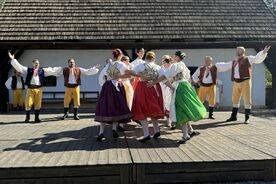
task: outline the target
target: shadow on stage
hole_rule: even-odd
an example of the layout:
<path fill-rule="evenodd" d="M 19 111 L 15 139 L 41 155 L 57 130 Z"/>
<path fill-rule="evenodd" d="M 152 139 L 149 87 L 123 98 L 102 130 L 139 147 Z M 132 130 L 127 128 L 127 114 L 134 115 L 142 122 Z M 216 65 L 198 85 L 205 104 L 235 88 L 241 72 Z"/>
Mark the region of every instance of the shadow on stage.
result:
<path fill-rule="evenodd" d="M 175 133 L 175 131 L 180 132 L 179 130 L 174 130 L 174 132 L 166 131 L 161 131 L 161 137 L 157 139 L 152 138 L 151 140 L 146 143 L 142 143 L 137 140 L 142 137 L 142 130 L 140 127 L 138 128 L 134 125 L 127 125 L 126 128 L 131 131 L 119 132 L 120 137 L 116 139 L 113 139 L 111 129 L 112 129 L 111 125 L 106 125 L 105 132 L 106 140 L 99 143 L 96 139 L 99 130 L 99 126 L 94 126 L 88 127 L 78 130 L 65 131 L 63 132 L 46 134 L 42 137 L 33 139 L 23 140 L 25 142 L 14 146 L 14 147 L 4 149 L 4 151 L 24 150 L 32 152 L 39 152 L 48 153 L 57 152 L 76 151 L 78 150 L 93 151 L 110 149 L 133 148 L 163 148 L 178 147 L 177 141 L 171 139 L 165 138 L 170 134 Z M 150 128 L 151 136 L 153 133 L 153 127 Z M 178 135 L 181 136 L 181 134 Z"/>

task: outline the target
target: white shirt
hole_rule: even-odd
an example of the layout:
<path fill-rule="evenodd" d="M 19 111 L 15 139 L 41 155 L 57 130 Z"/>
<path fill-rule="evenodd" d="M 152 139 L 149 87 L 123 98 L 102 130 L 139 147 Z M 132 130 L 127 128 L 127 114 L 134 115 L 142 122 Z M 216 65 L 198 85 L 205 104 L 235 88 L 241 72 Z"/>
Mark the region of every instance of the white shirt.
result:
<path fill-rule="evenodd" d="M 136 66 L 140 64 L 145 63 L 145 61 L 141 59 L 137 58 L 135 60 L 130 63 L 130 68 L 132 68 L 132 69 L 136 67 Z"/>
<path fill-rule="evenodd" d="M 126 70 L 128 69 L 126 68 L 128 68 L 126 64 L 120 61 L 112 61 L 112 62 L 107 64 L 100 73 L 98 80 L 99 83 L 102 87 L 103 85 L 106 81 L 107 80 L 111 80 L 113 84 L 119 92 L 118 85 L 118 80 L 114 79 L 110 76 L 108 75 L 107 71 L 110 65 L 112 65 L 112 66 L 116 63 L 117 63 L 117 67 L 120 72 L 120 75 L 124 75 Z"/>
<path fill-rule="evenodd" d="M 189 81 L 190 77 L 190 70 L 188 69 L 183 61 L 179 61 L 181 62 L 173 63 L 171 66 L 171 67 L 166 70 L 163 75 L 170 81 L 178 74 L 181 73 L 183 74 L 183 79 L 181 80 Z M 175 84 L 174 82 L 173 84 Z"/>
<path fill-rule="evenodd" d="M 93 75 L 97 74 L 99 70 L 98 68 L 94 67 L 87 69 L 86 69 L 79 67 L 80 71 L 81 74 L 88 75 Z M 70 70 L 68 82 L 70 84 L 76 84 L 76 79 L 73 71 L 72 73 L 71 70 L 72 72 L 71 68 L 69 68 Z M 55 75 L 62 75 L 59 73 L 57 74 Z"/>
<path fill-rule="evenodd" d="M 209 70 L 209 75 L 207 76 L 208 71 L 206 70 L 208 70 L 207 67 L 204 73 L 202 82 L 206 84 L 214 83 L 213 82 L 213 81 L 210 69 Z M 192 76 L 193 81 L 196 83 L 200 80 L 199 79 L 200 71 L 201 67 L 199 67 Z"/>
<path fill-rule="evenodd" d="M 12 77 L 9 77 L 5 84 L 8 89 L 11 89 L 12 85 L 11 87 L 12 83 Z M 16 88 L 18 89 L 22 89 L 23 87 L 21 80 L 21 76 L 17 78 L 19 78 L 19 80 L 17 80 L 17 84 Z"/>
<path fill-rule="evenodd" d="M 12 59 L 14 60 L 11 60 L 11 64 L 15 69 L 16 70 L 21 73 L 23 74 L 27 74 L 28 67 L 21 65 L 16 59 Z M 57 76 L 54 74 L 60 73 L 62 72 L 62 68 L 60 67 L 50 67 L 46 68 L 43 68 L 44 72 L 44 76 L 50 76 L 52 75 Z M 33 75 L 33 76 L 30 83 L 32 85 L 41 85 L 39 80 L 39 76 L 37 75 L 38 76 Z"/>
<path fill-rule="evenodd" d="M 143 62 L 139 64 L 134 67 L 133 71 L 138 74 L 141 72 L 143 72 L 145 69 L 145 64 L 144 66 L 145 61 L 143 64 Z M 160 69 L 162 68 L 154 62 L 148 62 L 148 65 L 153 68 L 154 68 L 154 70 L 158 71 L 158 72 L 160 76 L 162 71 L 164 71 Z"/>
<path fill-rule="evenodd" d="M 256 63 L 254 64 L 259 64 L 263 62 L 265 59 L 267 55 L 267 53 L 264 54 L 263 51 L 261 51 L 255 56 L 247 56 L 250 63 L 251 64 Z M 217 67 L 219 72 L 220 71 L 227 71 L 231 69 L 232 69 L 232 67 L 233 61 L 229 61 L 231 62 L 219 62 L 215 64 Z M 234 69 L 234 78 L 236 79 L 240 79 L 239 70 L 239 65 L 236 65 Z"/>
<path fill-rule="evenodd" d="M 48 68 L 43 68 L 45 77 L 50 76 L 55 76 L 57 77 L 63 74 L 63 67 L 46 67 Z M 12 60 L 11 61 L 11 65 L 19 72 L 23 74 L 27 74 L 27 67 L 23 66 L 15 59 L 14 59 Z M 79 67 L 81 74 L 88 75 L 95 75 L 97 72 L 98 74 L 99 69 L 95 67 L 89 68 L 90 69 L 86 69 Z M 41 85 L 39 80 L 39 76 L 37 75 L 38 76 L 33 76 L 31 80 L 31 85 Z M 76 84 L 76 80 L 74 75 L 70 74 L 69 73 L 69 83 L 72 84 Z M 71 78 L 70 76 L 71 75 Z"/>

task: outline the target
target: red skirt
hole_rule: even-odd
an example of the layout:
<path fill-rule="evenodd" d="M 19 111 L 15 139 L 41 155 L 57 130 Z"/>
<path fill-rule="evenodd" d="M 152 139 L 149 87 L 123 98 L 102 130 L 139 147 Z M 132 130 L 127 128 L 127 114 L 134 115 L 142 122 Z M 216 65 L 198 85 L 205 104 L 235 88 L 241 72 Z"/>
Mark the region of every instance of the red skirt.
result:
<path fill-rule="evenodd" d="M 138 83 L 140 80 L 140 78 L 139 77 L 135 77 L 132 84 L 133 90 L 135 91 Z"/>
<path fill-rule="evenodd" d="M 133 103 L 131 112 L 133 116 L 133 120 L 143 120 L 149 117 L 152 118 L 160 119 L 164 118 L 164 110 L 163 97 L 161 87 L 158 83 L 153 87 L 149 87 L 147 86 L 147 82 L 143 81 L 139 81 L 137 85 L 136 89 L 134 93 Z"/>

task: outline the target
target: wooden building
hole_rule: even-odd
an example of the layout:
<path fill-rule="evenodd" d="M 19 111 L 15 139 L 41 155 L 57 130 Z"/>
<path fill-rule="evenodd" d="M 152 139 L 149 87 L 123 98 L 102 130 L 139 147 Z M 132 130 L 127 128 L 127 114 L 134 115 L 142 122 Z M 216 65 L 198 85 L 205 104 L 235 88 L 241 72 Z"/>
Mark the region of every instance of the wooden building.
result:
<path fill-rule="evenodd" d="M 159 59 L 164 54 L 173 54 L 175 50 L 183 50 L 188 53 L 187 66 L 196 67 L 202 64 L 205 54 L 212 55 L 215 61 L 229 61 L 235 59 L 235 47 L 242 45 L 248 48 L 248 54 L 255 54 L 267 44 L 273 45 L 265 64 L 272 72 L 274 81 L 276 81 L 276 61 L 272 61 L 276 59 L 276 18 L 262 0 L 141 0 L 20 0 L 0 0 L 0 81 L 1 109 L 4 110 L 8 99 L 8 93 L 4 86 L 10 67 L 7 56 L 7 49 L 17 50 L 17 58 L 25 65 L 30 65 L 33 58 L 39 58 L 42 66 L 66 66 L 67 58 L 74 57 L 81 66 L 88 67 L 98 63 L 104 64 L 105 59 L 112 56 L 110 49 L 118 47 L 124 49 L 130 56 L 134 56 L 134 47 L 142 47 L 156 51 Z M 258 106 L 263 106 L 265 102 L 265 65 L 254 65 L 253 84 L 253 103 Z M 231 107 L 231 91 L 230 72 L 219 75 L 226 86 L 223 102 Z M 96 77 L 84 78 L 83 91 L 95 91 L 99 90 Z M 62 79 L 58 79 L 57 87 L 48 87 L 43 91 L 63 91 Z M 273 104 L 276 108 L 276 95 L 273 99 Z M 273 95 L 276 93 L 276 86 L 273 86 Z"/>

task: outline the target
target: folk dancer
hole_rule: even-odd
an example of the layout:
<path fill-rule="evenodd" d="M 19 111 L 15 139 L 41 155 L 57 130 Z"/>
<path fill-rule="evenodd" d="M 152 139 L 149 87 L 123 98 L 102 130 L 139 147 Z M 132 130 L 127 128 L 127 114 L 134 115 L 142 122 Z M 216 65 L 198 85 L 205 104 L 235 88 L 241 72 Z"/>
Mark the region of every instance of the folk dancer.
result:
<path fill-rule="evenodd" d="M 236 50 L 236 54 L 237 58 L 235 60 L 228 62 L 227 63 L 223 62 L 216 63 L 216 66 L 226 71 L 231 69 L 232 70 L 231 75 L 231 80 L 233 81 L 232 100 L 233 105 L 231 117 L 225 121 L 229 122 L 232 121 L 237 121 L 237 115 L 238 109 L 240 105 L 240 101 L 241 97 L 243 98 L 245 106 L 245 119 L 244 123 L 246 124 L 250 123 L 249 119 L 252 105 L 251 92 L 252 80 L 251 82 L 252 74 L 252 64 L 259 64 L 263 62 L 264 61 L 271 46 L 267 46 L 255 56 L 246 56 L 246 51 L 244 47 L 237 47 Z"/>
<path fill-rule="evenodd" d="M 154 85 L 166 79 L 169 81 L 173 81 L 173 84 L 169 86 L 173 91 L 171 102 L 170 111 L 170 117 L 171 121 L 177 125 L 182 127 L 183 136 L 178 142 L 179 144 L 183 144 L 192 137 L 198 134 L 198 133 L 194 131 L 189 121 L 197 121 L 205 117 L 206 113 L 206 110 L 190 83 L 190 72 L 183 61 L 186 55 L 183 51 L 177 51 L 174 56 L 174 62 L 171 66 L 163 75 L 149 85 Z"/>

